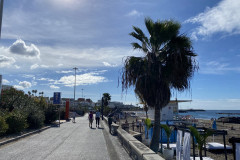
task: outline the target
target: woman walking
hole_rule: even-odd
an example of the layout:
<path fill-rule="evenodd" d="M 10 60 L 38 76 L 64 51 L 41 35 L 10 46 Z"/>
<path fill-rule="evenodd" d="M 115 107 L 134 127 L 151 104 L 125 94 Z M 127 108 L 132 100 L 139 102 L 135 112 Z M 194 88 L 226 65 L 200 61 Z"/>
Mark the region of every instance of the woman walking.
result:
<path fill-rule="evenodd" d="M 93 118 L 93 113 L 94 112 L 90 111 L 88 119 L 89 119 L 89 127 L 92 128 Z"/>

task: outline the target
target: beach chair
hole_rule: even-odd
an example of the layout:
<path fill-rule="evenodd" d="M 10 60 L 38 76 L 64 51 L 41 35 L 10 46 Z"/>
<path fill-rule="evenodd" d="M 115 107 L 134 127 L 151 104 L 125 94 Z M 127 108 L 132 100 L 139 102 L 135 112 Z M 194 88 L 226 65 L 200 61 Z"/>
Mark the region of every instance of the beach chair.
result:
<path fill-rule="evenodd" d="M 213 151 L 224 150 L 224 145 L 220 143 L 216 142 L 208 142 L 206 145 L 206 149 L 210 151 Z M 226 145 L 226 149 L 228 150 L 232 150 L 232 147 L 228 145 Z"/>

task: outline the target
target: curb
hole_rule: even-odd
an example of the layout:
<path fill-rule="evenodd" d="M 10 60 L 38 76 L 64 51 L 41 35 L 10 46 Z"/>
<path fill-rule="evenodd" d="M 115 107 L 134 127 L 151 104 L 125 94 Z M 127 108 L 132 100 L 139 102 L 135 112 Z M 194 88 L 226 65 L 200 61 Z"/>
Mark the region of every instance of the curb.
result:
<path fill-rule="evenodd" d="M 45 130 L 51 127 L 52 126 L 46 126 L 48 127 L 44 127 L 35 131 L 30 132 L 16 137 L 12 138 L 2 142 L 0 142 L 0 146 L 10 143 L 14 141 L 16 141 L 23 138 L 31 135 Z"/>

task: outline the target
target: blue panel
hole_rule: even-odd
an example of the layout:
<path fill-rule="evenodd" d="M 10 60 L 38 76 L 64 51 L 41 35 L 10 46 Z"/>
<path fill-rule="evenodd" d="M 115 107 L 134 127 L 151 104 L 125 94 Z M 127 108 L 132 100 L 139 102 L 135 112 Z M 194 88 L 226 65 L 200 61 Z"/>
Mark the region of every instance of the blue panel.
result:
<path fill-rule="evenodd" d="M 53 100 L 53 104 L 61 104 L 61 92 L 54 92 Z"/>

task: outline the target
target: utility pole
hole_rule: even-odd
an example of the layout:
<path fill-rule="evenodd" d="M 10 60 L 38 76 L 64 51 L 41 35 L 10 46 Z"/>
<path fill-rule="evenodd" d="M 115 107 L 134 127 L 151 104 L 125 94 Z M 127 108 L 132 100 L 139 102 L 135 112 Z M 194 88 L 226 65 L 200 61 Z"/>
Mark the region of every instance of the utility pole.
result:
<path fill-rule="evenodd" d="M 0 39 L 1 37 L 1 32 L 2 24 L 3 10 L 3 6 L 4 0 L 0 0 Z"/>
<path fill-rule="evenodd" d="M 72 68 L 75 70 L 75 78 L 74 91 L 74 100 L 75 102 L 75 97 L 76 85 L 76 70 L 79 68 L 74 67 L 76 68 Z"/>

